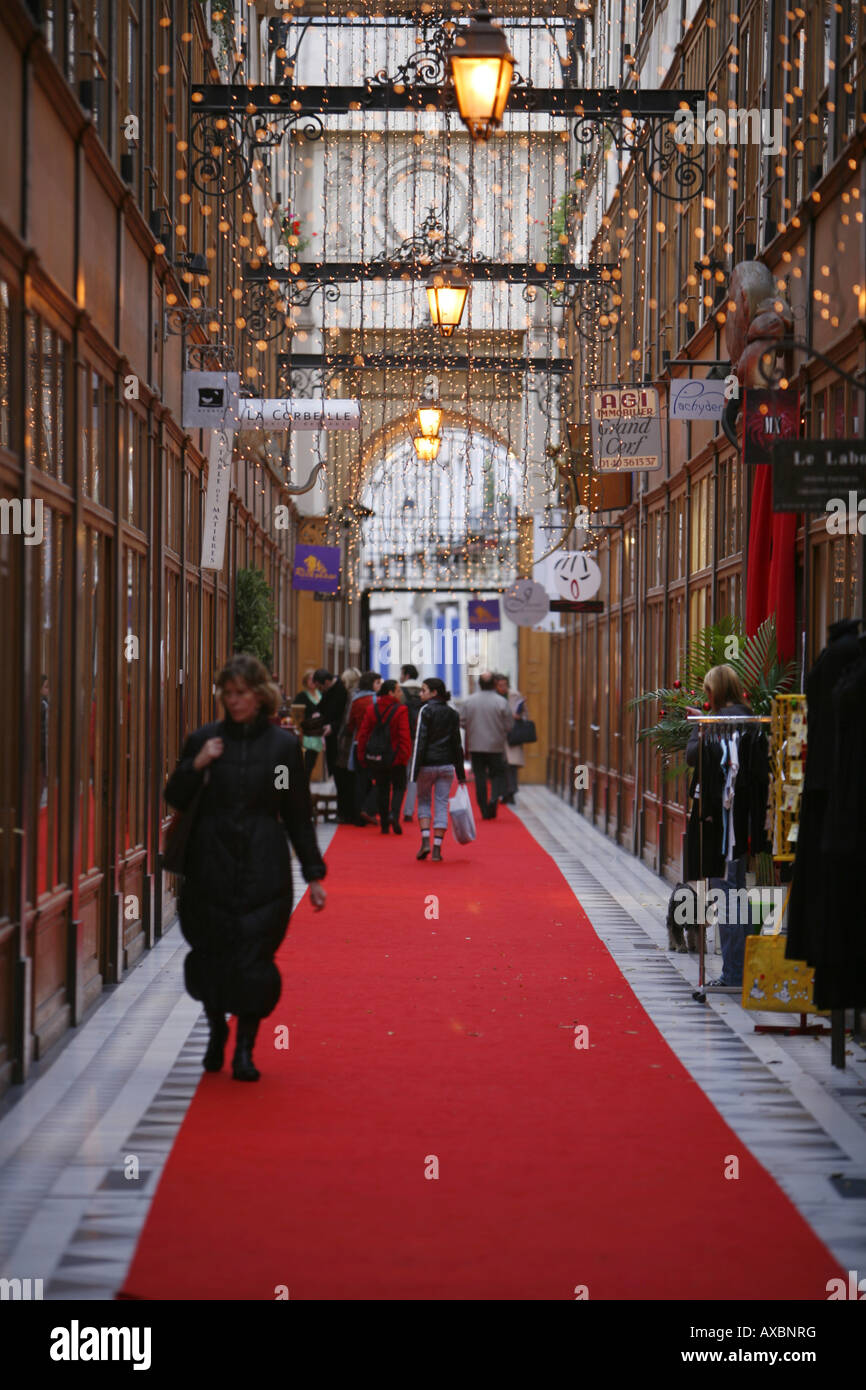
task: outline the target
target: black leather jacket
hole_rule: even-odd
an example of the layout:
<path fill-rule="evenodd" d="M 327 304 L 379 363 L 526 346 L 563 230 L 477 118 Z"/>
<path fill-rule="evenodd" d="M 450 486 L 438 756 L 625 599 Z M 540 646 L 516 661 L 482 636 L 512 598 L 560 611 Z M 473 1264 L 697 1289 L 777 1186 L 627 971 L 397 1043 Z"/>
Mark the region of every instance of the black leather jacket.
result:
<path fill-rule="evenodd" d="M 437 698 L 432 698 L 422 706 L 418 718 L 409 775 L 409 781 L 416 781 L 418 770 L 424 766 L 443 766 L 453 763 L 459 782 L 466 781 L 458 712 Z"/>

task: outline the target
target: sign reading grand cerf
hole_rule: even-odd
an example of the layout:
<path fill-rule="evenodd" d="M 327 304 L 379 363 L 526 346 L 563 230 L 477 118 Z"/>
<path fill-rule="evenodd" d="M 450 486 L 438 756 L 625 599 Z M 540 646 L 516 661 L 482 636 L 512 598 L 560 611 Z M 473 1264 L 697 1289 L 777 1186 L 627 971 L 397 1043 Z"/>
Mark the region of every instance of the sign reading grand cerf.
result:
<path fill-rule="evenodd" d="M 591 391 L 591 429 L 594 466 L 597 472 L 619 472 L 653 470 L 661 467 L 662 457 L 660 408 L 658 391 L 655 387 L 611 385 Z"/>

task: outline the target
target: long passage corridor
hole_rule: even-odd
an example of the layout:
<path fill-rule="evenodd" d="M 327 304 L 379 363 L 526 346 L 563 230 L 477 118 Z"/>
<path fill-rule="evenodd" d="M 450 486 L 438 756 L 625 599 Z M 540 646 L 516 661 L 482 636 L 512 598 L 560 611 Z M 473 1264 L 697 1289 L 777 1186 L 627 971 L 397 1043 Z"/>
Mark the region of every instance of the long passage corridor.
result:
<path fill-rule="evenodd" d="M 318 828 L 328 867 L 328 911 L 314 915 L 305 895 L 278 957 L 284 991 L 256 1046 L 261 1083 L 251 1088 L 200 1068 L 208 1030 L 202 1012 L 183 990 L 184 939 L 175 927 L 103 1003 L 48 1067 L 7 1098 L 0 1126 L 0 1268 L 4 1277 L 42 1279 L 45 1298 L 57 1300 L 466 1300 L 826 1300 L 828 1281 L 866 1266 L 866 1051 L 849 1040 L 845 1072 L 830 1068 L 829 1038 L 760 1034 L 734 994 L 696 1002 L 697 958 L 666 951 L 664 884 L 543 789 L 534 786 L 463 847 L 446 837 L 443 863 L 417 862 L 414 825 L 399 840 L 352 826 Z"/>

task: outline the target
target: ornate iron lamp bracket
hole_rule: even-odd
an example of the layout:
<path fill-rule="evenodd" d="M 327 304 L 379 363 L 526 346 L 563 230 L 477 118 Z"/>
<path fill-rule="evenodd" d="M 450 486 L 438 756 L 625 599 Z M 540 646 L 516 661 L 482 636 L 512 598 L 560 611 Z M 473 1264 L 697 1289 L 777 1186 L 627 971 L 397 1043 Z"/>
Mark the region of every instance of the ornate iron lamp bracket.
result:
<path fill-rule="evenodd" d="M 574 123 L 573 136 L 585 151 L 600 138 L 605 146 L 608 138 L 618 150 L 639 158 L 644 176 L 654 187 L 659 196 L 672 201 L 688 201 L 701 195 L 705 187 L 706 177 L 704 160 L 688 153 L 688 146 L 677 142 L 671 113 L 636 113 L 627 111 L 625 104 L 630 94 L 622 93 L 623 109 L 603 116 L 582 114 Z M 670 193 L 663 188 L 665 176 L 673 170 L 674 190 Z"/>

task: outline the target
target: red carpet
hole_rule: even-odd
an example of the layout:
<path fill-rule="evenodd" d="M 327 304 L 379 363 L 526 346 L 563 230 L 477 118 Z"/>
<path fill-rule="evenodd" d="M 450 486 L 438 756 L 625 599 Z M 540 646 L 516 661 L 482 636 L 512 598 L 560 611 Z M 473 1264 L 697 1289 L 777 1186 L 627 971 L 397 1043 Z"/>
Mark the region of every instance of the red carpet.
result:
<path fill-rule="evenodd" d="M 170 1156 L 122 1294 L 143 1299 L 272 1300 L 283 1285 L 291 1299 L 575 1299 L 575 1286 L 586 1285 L 591 1299 L 826 1299 L 825 1282 L 839 1273 L 834 1259 L 684 1070 L 641 1008 L 554 864 L 507 811 L 466 848 L 447 837 L 443 864 L 416 863 L 417 831 L 385 839 L 374 829 L 339 828 L 329 852 L 328 907 L 316 915 L 304 900 L 280 955 L 285 991 L 274 1015 L 262 1025 L 256 1056 L 264 1077 L 256 1086 L 234 1083 L 228 1071 L 203 1078 Z M 290 1049 L 274 1050 L 274 1029 L 289 1028 Z M 589 1048 L 575 1049 L 575 1023 L 588 1027 Z M 428 894 L 439 896 L 439 920 L 424 916 Z M 724 1178 L 728 1155 L 739 1156 L 739 1179 Z M 439 1180 L 424 1177 L 432 1155 L 439 1161 Z"/>

